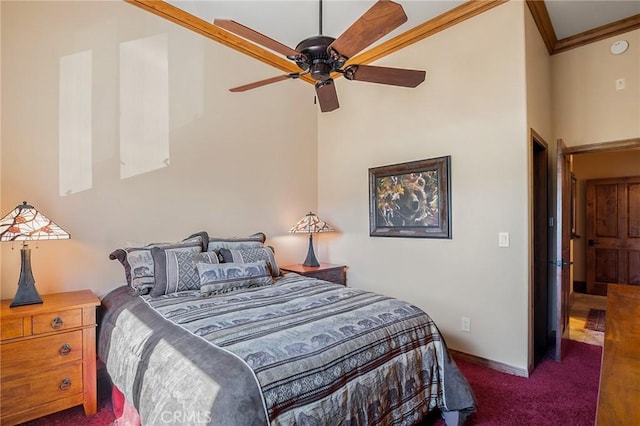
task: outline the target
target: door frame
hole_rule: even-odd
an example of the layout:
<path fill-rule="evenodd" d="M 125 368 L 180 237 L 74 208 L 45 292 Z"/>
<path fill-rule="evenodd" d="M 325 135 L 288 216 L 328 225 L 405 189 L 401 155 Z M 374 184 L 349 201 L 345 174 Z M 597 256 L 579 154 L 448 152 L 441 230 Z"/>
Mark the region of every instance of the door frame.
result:
<path fill-rule="evenodd" d="M 640 148 L 640 138 L 633 138 L 624 140 L 589 144 L 567 147 L 561 151 L 556 152 L 557 157 L 581 154 Z M 563 210 L 563 205 L 570 205 L 570 191 L 563 192 L 558 190 L 559 185 L 556 185 L 556 239 L 557 237 L 556 246 L 555 258 L 560 259 L 559 253 L 563 245 L 569 242 L 561 241 L 566 238 L 570 238 L 570 232 L 567 237 L 563 237 L 563 233 L 558 231 L 558 223 L 562 220 Z M 562 351 L 562 333 L 558 333 L 558 328 L 556 328 L 556 351 L 555 357 L 556 361 L 561 361 Z M 557 278 L 562 276 L 556 273 L 554 287 L 556 294 L 561 294 L 562 290 L 562 280 Z M 556 310 L 555 317 L 556 327 L 563 322 L 562 321 Z M 561 301 L 557 301 L 557 306 L 560 306 Z"/>
<path fill-rule="evenodd" d="M 629 139 L 618 141 L 607 142 L 591 144 L 579 145 L 565 148 L 567 149 L 563 152 L 567 155 L 571 155 L 590 153 L 601 152 L 639 148 L 640 146 L 640 138 L 635 138 L 633 139 Z"/>
<path fill-rule="evenodd" d="M 570 192 L 571 184 L 571 154 L 567 153 L 567 148 L 562 139 L 558 139 L 556 155 L 557 159 L 556 200 L 556 239 L 555 260 L 551 262 L 555 267 L 555 299 L 556 304 L 555 317 L 555 352 L 554 357 L 556 361 L 560 362 L 569 340 L 569 300 L 570 294 L 571 258 L 570 241 L 571 237 L 570 214 L 571 196 Z"/>

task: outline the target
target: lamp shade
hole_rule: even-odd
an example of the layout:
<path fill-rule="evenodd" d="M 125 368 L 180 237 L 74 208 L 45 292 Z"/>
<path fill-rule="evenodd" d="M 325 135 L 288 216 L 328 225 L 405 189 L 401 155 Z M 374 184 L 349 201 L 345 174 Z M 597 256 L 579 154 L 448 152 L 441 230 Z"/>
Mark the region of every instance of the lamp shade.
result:
<path fill-rule="evenodd" d="M 25 201 L 0 220 L 0 241 L 22 241 L 23 245 L 21 249 L 21 267 L 18 288 L 10 307 L 43 303 L 36 289 L 31 267 L 31 250 L 28 246 L 28 241 L 69 239 L 71 235 Z"/>
<path fill-rule="evenodd" d="M 318 267 L 319 263 L 315 255 L 313 248 L 313 233 L 328 232 L 336 231 L 331 226 L 317 217 L 313 212 L 309 212 L 290 229 L 289 232 L 294 233 L 309 233 L 309 243 L 307 255 L 303 265 L 310 267 Z"/>
<path fill-rule="evenodd" d="M 331 232 L 336 231 L 329 225 L 325 222 L 318 218 L 313 212 L 310 212 L 297 222 L 288 232 L 295 233 L 308 233 Z"/>
<path fill-rule="evenodd" d="M 30 205 L 25 201 L 22 205 L 18 205 L 14 210 L 9 213 L 0 220 L 0 241 L 19 241 L 42 240 L 47 240 L 70 239 L 70 234 Z"/>

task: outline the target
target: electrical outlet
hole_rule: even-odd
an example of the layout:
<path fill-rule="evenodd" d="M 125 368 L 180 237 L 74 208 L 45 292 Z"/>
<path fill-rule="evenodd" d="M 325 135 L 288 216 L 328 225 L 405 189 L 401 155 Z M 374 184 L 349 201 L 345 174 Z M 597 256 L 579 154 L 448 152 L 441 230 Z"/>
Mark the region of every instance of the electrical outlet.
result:
<path fill-rule="evenodd" d="M 617 91 L 622 90 L 624 90 L 626 86 L 626 82 L 624 78 L 620 78 L 620 79 L 615 80 L 615 87 Z"/>
<path fill-rule="evenodd" d="M 461 320 L 461 330 L 465 332 L 470 332 L 470 318 L 468 317 L 462 317 Z"/>

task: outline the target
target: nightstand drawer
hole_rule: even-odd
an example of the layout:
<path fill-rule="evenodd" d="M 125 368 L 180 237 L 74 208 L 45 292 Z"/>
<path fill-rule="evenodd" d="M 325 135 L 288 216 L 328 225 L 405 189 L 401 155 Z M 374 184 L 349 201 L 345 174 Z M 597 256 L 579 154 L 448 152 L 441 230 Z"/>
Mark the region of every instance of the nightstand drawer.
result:
<path fill-rule="evenodd" d="M 22 316 L 17 318 L 3 320 L 0 324 L 0 339 L 3 340 L 12 339 L 18 337 L 22 337 L 24 334 L 23 324 L 23 320 Z"/>
<path fill-rule="evenodd" d="M 32 339 L 0 345 L 0 376 L 3 382 L 17 376 L 27 375 L 39 369 L 55 370 L 59 364 L 82 360 L 82 330 L 77 331 L 61 333 L 36 339 Z"/>
<path fill-rule="evenodd" d="M 345 280 L 345 276 L 343 268 L 337 268 L 333 269 L 315 272 L 311 272 L 306 274 L 307 276 L 323 280 L 332 282 L 338 284 L 346 284 Z"/>
<path fill-rule="evenodd" d="M 320 263 L 319 266 L 314 267 L 306 266 L 302 264 L 281 266 L 279 270 L 286 272 L 293 272 L 305 276 L 327 281 L 346 286 L 346 266 L 326 263 Z"/>
<path fill-rule="evenodd" d="M 54 369 L 36 374 L 21 377 L 11 381 L 3 382 L 2 387 L 2 394 L 0 397 L 0 409 L 3 413 L 9 411 L 17 411 L 34 407 L 40 404 L 44 401 L 53 401 L 77 394 L 83 393 L 82 378 L 82 361 L 69 364 L 64 364 Z"/>
<path fill-rule="evenodd" d="M 54 332 L 66 329 L 82 326 L 82 309 L 73 309 L 64 311 L 54 312 L 32 316 L 32 320 L 33 334 L 40 334 Z"/>

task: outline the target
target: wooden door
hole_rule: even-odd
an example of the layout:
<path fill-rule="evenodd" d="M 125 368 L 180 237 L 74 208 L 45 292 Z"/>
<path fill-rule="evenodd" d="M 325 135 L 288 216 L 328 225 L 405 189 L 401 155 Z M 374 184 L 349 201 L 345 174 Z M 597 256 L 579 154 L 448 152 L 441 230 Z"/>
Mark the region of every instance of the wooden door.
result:
<path fill-rule="evenodd" d="M 556 304 L 556 338 L 555 357 L 556 361 L 561 361 L 564 346 L 569 342 L 569 302 L 570 280 L 570 240 L 571 236 L 570 213 L 570 190 L 571 180 L 569 156 L 564 154 L 566 146 L 560 138 L 557 142 L 557 186 L 556 191 L 557 195 L 556 232 L 556 259 L 554 263 L 556 270 L 555 290 Z"/>
<path fill-rule="evenodd" d="M 533 157 L 533 256 L 534 263 L 533 268 L 533 310 L 534 333 L 533 338 L 534 366 L 547 354 L 550 344 L 549 307 L 549 289 L 548 285 L 549 279 L 548 235 L 549 231 L 548 222 L 549 215 L 548 206 L 548 157 L 547 144 L 533 131 L 532 149 Z"/>
<path fill-rule="evenodd" d="M 587 180 L 587 293 L 606 295 L 608 283 L 616 283 L 640 285 L 640 176 L 623 178 Z"/>

